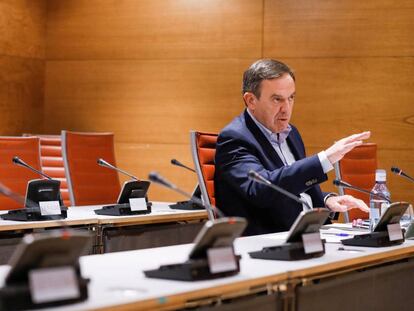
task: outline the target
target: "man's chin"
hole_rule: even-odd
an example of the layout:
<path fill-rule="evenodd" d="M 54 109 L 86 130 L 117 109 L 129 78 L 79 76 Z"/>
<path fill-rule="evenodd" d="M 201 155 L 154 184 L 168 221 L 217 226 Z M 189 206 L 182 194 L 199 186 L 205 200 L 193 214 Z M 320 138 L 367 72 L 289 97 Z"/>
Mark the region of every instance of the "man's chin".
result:
<path fill-rule="evenodd" d="M 279 133 L 284 131 L 288 128 L 288 124 L 290 123 L 286 123 L 282 125 L 280 125 L 276 128 L 278 128 L 277 132 L 279 132 Z"/>

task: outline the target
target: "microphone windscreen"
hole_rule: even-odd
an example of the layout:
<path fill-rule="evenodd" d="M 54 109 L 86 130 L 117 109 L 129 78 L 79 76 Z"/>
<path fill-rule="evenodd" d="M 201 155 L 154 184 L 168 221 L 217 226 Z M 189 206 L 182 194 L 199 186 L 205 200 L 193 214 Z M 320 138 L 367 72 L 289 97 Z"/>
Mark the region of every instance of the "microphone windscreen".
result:
<path fill-rule="evenodd" d="M 251 170 L 248 172 L 248 177 L 252 179 L 255 179 L 257 177 L 257 173 L 255 171 Z"/>
<path fill-rule="evenodd" d="M 20 158 L 16 156 L 15 155 L 12 159 L 12 162 L 18 164 L 20 163 Z"/>
<path fill-rule="evenodd" d="M 97 160 L 97 164 L 103 166 L 108 167 L 112 167 L 112 165 L 108 163 L 108 162 L 101 158 L 98 158 Z"/>
<path fill-rule="evenodd" d="M 394 173 L 399 174 L 401 173 L 401 169 L 400 169 L 397 167 L 393 167 L 395 166 L 391 167 L 391 171 Z"/>
<path fill-rule="evenodd" d="M 335 179 L 334 181 L 333 179 L 333 184 L 336 186 L 340 186 L 341 185 L 341 181 L 337 179 Z"/>
<path fill-rule="evenodd" d="M 163 185 L 169 188 L 173 187 L 172 186 L 170 182 L 169 182 L 159 174 L 156 172 L 150 172 L 149 176 L 148 174 L 148 179 L 153 182 Z"/>

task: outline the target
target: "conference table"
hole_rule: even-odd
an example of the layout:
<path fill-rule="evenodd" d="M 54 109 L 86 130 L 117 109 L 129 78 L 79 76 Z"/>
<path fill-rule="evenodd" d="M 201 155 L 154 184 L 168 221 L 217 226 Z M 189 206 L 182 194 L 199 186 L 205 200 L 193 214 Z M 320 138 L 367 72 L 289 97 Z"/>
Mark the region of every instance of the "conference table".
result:
<path fill-rule="evenodd" d="M 86 256 L 80 258 L 81 270 L 84 277 L 90 278 L 89 291 L 89 298 L 84 302 L 53 308 L 53 310 L 69 311 L 76 310 L 166 310 L 195 308 L 199 310 L 332 310 L 412 310 L 414 305 L 411 283 L 414 278 L 414 241 L 406 240 L 402 245 L 380 248 L 374 248 L 342 246 L 338 242 L 326 243 L 326 253 L 322 257 L 304 260 L 290 261 L 263 260 L 250 258 L 247 252 L 258 250 L 265 246 L 277 245 L 283 243 L 287 233 L 265 235 L 239 238 L 235 242 L 236 253 L 242 256 L 240 273 L 234 276 L 204 281 L 190 282 L 145 278 L 143 270 L 158 268 L 161 264 L 179 263 L 185 261 L 192 247 L 190 244 Z M 0 266 L 0 279 L 2 280 L 9 267 Z"/>
<path fill-rule="evenodd" d="M 108 216 L 95 214 L 94 210 L 102 206 L 79 206 L 69 207 L 67 219 L 43 221 L 13 221 L 0 219 L 0 263 L 5 263 L 13 250 L 24 234 L 32 232 L 41 232 L 46 230 L 59 229 L 67 227 L 79 230 L 87 230 L 93 232 L 94 241 L 90 251 L 91 254 L 117 251 L 129 249 L 136 249 L 187 243 L 191 242 L 207 218 L 206 210 L 177 210 L 169 208 L 169 202 L 153 202 L 151 214 L 124 216 Z M 1 215 L 8 211 L 0 211 Z"/>

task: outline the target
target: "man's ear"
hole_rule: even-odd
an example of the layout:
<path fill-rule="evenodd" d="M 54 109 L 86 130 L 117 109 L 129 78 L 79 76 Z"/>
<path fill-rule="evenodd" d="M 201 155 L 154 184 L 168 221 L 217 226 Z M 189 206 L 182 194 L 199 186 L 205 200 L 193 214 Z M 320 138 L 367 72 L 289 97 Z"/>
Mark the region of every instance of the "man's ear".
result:
<path fill-rule="evenodd" d="M 243 98 L 247 107 L 252 111 L 254 111 L 256 106 L 256 98 L 254 94 L 250 92 L 246 92 L 243 94 Z"/>

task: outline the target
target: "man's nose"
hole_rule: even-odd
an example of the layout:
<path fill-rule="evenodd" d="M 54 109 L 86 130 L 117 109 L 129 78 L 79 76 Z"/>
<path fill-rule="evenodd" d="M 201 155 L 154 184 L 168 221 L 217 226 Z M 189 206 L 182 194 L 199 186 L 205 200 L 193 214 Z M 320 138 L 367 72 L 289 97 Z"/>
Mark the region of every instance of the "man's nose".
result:
<path fill-rule="evenodd" d="M 281 108 L 280 110 L 284 112 L 288 111 L 289 107 L 289 101 L 288 99 L 284 99 L 281 104 Z"/>

